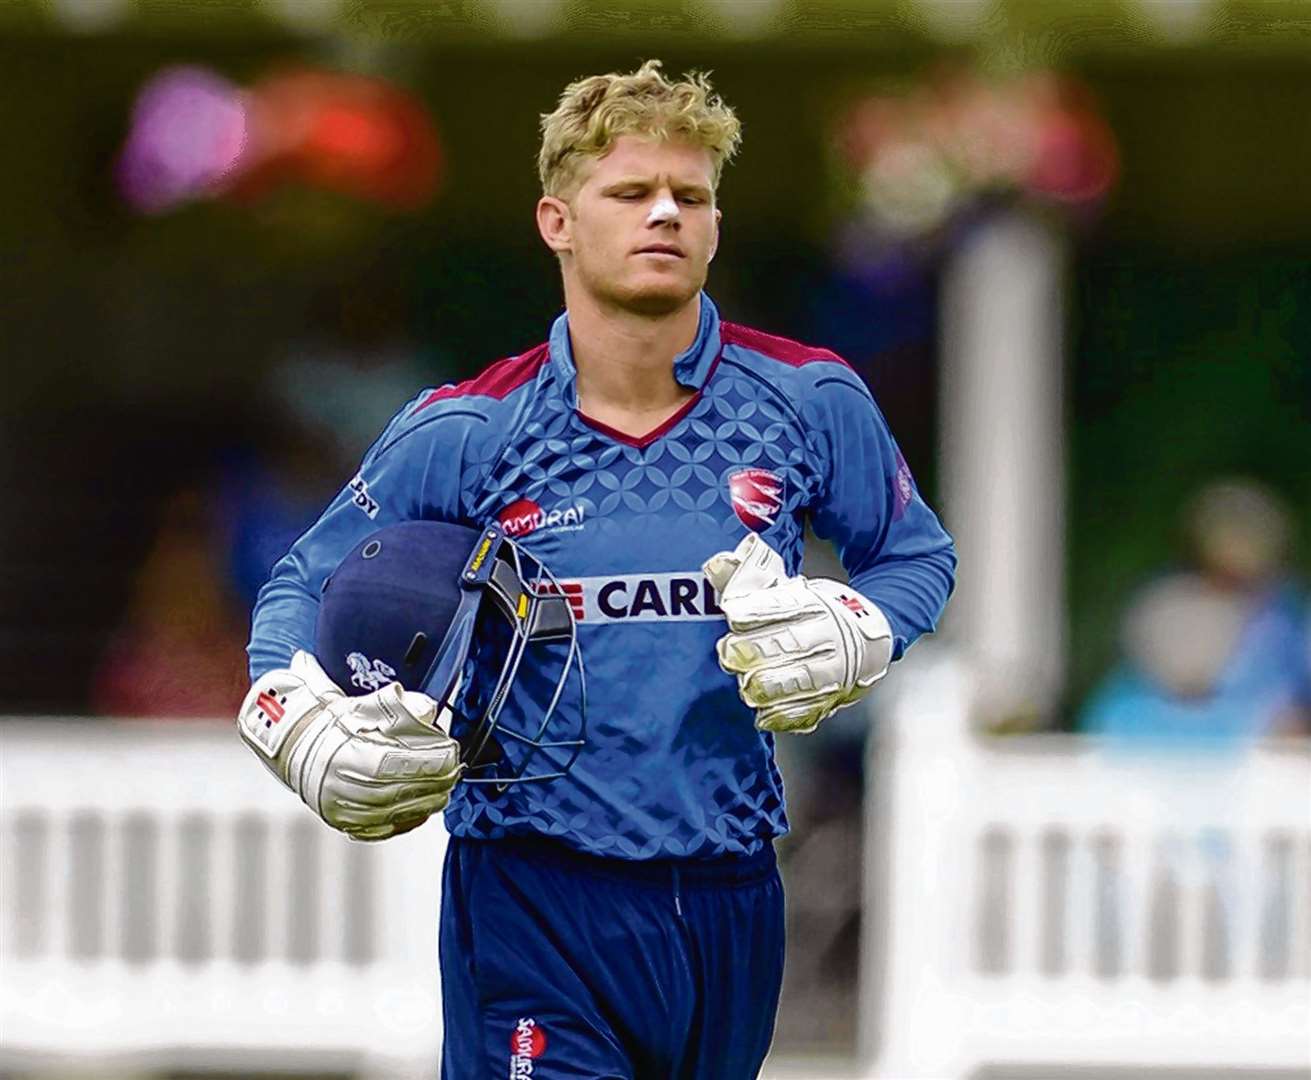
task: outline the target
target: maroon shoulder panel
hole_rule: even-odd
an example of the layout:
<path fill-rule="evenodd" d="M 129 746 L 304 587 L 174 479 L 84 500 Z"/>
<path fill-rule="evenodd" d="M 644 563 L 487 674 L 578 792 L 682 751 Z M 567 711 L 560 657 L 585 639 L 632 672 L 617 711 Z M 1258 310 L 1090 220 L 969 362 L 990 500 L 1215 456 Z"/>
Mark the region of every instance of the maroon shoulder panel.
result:
<path fill-rule="evenodd" d="M 549 343 L 544 343 L 522 354 L 494 362 L 476 376 L 458 384 L 444 386 L 435 390 L 416 407 L 415 413 L 439 401 L 466 396 L 486 396 L 501 400 L 514 390 L 535 378 L 549 356 Z"/>
<path fill-rule="evenodd" d="M 725 345 L 737 344 L 795 367 L 818 361 L 836 362 L 848 367 L 851 366 L 837 354 L 821 347 L 807 345 L 785 338 L 733 323 L 721 323 L 721 340 Z"/>

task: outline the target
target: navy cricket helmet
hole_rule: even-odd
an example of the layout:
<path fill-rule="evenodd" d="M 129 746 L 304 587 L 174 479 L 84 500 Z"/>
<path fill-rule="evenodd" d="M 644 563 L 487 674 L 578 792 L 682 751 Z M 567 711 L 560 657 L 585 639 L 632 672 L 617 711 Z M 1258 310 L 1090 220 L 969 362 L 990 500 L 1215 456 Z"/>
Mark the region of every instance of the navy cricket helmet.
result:
<path fill-rule="evenodd" d="M 327 674 L 349 694 L 367 694 L 393 681 L 428 694 L 450 713 L 451 733 L 460 743 L 466 769 L 462 782 L 494 785 L 499 791 L 519 782 L 552 780 L 567 773 L 585 742 L 586 683 L 573 613 L 561 587 L 545 566 L 493 526 L 481 530 L 435 521 L 409 521 L 385 527 L 363 539 L 341 562 L 324 584 L 316 628 L 316 655 Z"/>

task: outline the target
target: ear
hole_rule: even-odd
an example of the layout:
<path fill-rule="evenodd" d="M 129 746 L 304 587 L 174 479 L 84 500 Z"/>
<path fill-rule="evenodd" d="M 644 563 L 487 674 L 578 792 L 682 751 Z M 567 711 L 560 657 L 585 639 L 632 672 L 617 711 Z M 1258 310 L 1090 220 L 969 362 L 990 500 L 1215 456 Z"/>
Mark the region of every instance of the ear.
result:
<path fill-rule="evenodd" d="M 712 261 L 717 251 L 720 234 L 720 223 L 722 219 L 722 211 L 717 208 L 714 211 L 714 220 L 715 224 L 714 233 L 707 262 Z"/>
<path fill-rule="evenodd" d="M 536 220 L 540 235 L 548 247 L 558 255 L 572 250 L 572 241 L 571 228 L 572 218 L 569 206 L 564 200 L 551 196 L 541 196 L 536 207 Z"/>

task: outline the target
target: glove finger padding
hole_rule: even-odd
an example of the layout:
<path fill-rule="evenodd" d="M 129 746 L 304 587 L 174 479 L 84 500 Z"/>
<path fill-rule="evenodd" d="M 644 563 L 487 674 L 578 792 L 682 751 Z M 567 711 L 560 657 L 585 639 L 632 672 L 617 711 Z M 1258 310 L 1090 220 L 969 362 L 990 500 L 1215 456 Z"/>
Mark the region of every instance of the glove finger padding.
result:
<path fill-rule="evenodd" d="M 842 663 L 829 664 L 799 663 L 779 665 L 759 669 L 738 678 L 740 696 L 748 706 L 758 709 L 782 701 L 808 700 L 812 698 L 839 696 L 845 692 L 842 676 Z"/>
<path fill-rule="evenodd" d="M 808 579 L 799 576 L 784 581 L 772 587 L 736 596 L 730 596 L 721 601 L 720 605 L 731 628 L 738 632 L 781 624 L 789 624 L 808 617 L 824 618 L 828 613 L 828 607 L 810 591 Z"/>
<path fill-rule="evenodd" d="M 798 623 L 773 625 L 741 633 L 731 632 L 718 640 L 716 647 L 721 668 L 729 673 L 743 674 L 764 667 L 834 655 L 838 649 L 821 611 Z"/>
<path fill-rule="evenodd" d="M 758 710 L 755 726 L 759 730 L 777 733 L 806 734 L 814 732 L 822 720 L 834 710 L 827 695 L 817 699 L 806 701 L 777 703 Z"/>
<path fill-rule="evenodd" d="M 343 740 L 324 767 L 324 776 L 320 789 L 320 811 L 330 824 L 338 824 L 334 816 L 336 807 L 348 803 L 386 810 L 415 789 L 434 794 L 447 794 L 460 775 L 459 748 L 455 741 L 435 730 L 418 737 L 409 736 L 402 740 L 382 731 L 369 731 Z"/>
<path fill-rule="evenodd" d="M 293 656 L 288 670 L 301 682 L 306 689 L 321 701 L 325 703 L 346 697 L 344 691 L 336 685 L 323 669 L 315 656 L 304 650 L 298 650 Z"/>
<path fill-rule="evenodd" d="M 343 750 L 342 756 L 333 766 L 334 771 L 343 779 L 359 785 L 362 792 L 372 790 L 387 791 L 396 788 L 399 783 L 416 782 L 441 787 L 458 766 L 458 748 L 436 747 L 422 750 L 382 748 L 380 758 L 375 755 L 346 755 Z"/>
<path fill-rule="evenodd" d="M 413 735 L 423 737 L 433 734 L 443 734 L 431 724 L 436 715 L 436 703 L 424 694 L 404 691 L 399 683 L 393 682 L 367 695 L 339 699 L 329 704 L 335 716 L 352 734 L 377 733 L 396 736 Z"/>
<path fill-rule="evenodd" d="M 780 555 L 756 533 L 752 532 L 743 539 L 732 552 L 718 552 L 703 564 L 702 571 L 713 587 L 721 604 L 724 598 L 739 595 L 766 588 L 787 579 L 786 567 Z"/>
<path fill-rule="evenodd" d="M 393 807 L 386 820 L 342 828 L 348 837 L 355 840 L 370 842 L 382 840 L 408 832 L 422 824 L 430 817 L 444 809 L 449 799 L 449 794 L 441 797 L 432 797 L 426 800 L 410 802 Z"/>
<path fill-rule="evenodd" d="M 357 831 L 384 827 L 397 821 L 410 818 L 422 813 L 426 816 L 443 809 L 449 800 L 449 791 L 429 791 L 425 790 L 396 798 L 383 807 L 364 805 L 347 800 L 340 800 L 334 807 L 334 815 L 342 831 Z"/>
<path fill-rule="evenodd" d="M 402 690 L 399 683 L 390 684 L 398 691 L 398 700 L 391 705 L 395 716 L 382 728 L 386 733 L 408 741 L 414 739 L 425 740 L 436 736 L 444 738 L 450 734 L 441 722 L 437 702 L 426 694 Z"/>

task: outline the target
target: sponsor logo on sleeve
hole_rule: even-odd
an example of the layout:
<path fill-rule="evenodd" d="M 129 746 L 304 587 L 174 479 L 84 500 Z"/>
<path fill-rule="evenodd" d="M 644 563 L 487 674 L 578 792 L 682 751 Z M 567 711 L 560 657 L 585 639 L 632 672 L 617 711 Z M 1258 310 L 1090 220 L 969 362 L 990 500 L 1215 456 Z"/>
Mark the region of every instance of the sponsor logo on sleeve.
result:
<path fill-rule="evenodd" d="M 520 538 L 539 531 L 546 533 L 572 531 L 581 531 L 585 526 L 585 507 L 580 503 L 561 505 L 548 509 L 531 499 L 523 498 L 508 505 L 498 514 L 498 520 L 504 532 L 512 538 Z"/>
<path fill-rule="evenodd" d="M 375 519 L 379 510 L 379 503 L 370 495 L 368 485 L 361 475 L 357 474 L 349 483 L 348 488 L 353 494 L 352 503 L 361 510 L 371 519 Z"/>
<path fill-rule="evenodd" d="M 896 469 L 893 481 L 893 520 L 900 520 L 904 514 L 915 493 L 914 481 L 910 470 L 902 454 L 898 450 L 896 458 Z"/>
<path fill-rule="evenodd" d="M 784 504 L 784 481 L 782 476 L 770 470 L 759 468 L 745 468 L 732 473 L 728 479 L 730 497 L 733 508 L 739 519 L 751 530 L 762 531 L 774 525 Z"/>
<path fill-rule="evenodd" d="M 547 1041 L 544 1029 L 531 1017 L 521 1017 L 517 1021 L 510 1037 L 509 1080 L 522 1080 L 533 1075 L 535 1061 L 542 1056 L 546 1049 Z"/>

